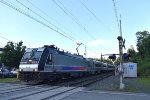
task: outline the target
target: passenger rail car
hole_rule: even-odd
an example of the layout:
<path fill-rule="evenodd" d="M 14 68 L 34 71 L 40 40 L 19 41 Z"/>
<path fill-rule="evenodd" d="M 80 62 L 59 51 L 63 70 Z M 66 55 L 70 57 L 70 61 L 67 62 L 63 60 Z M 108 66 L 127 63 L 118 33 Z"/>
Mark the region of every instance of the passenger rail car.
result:
<path fill-rule="evenodd" d="M 49 45 L 51 46 L 45 46 L 41 48 L 37 48 L 27 49 L 20 63 L 19 70 L 19 79 L 23 81 L 30 82 L 38 82 L 44 80 L 54 80 L 62 78 L 76 77 L 93 74 L 98 73 L 100 73 L 102 69 L 103 63 L 90 59 L 85 58 L 82 56 L 76 54 L 72 54 L 63 50 L 61 50 L 53 45 Z"/>

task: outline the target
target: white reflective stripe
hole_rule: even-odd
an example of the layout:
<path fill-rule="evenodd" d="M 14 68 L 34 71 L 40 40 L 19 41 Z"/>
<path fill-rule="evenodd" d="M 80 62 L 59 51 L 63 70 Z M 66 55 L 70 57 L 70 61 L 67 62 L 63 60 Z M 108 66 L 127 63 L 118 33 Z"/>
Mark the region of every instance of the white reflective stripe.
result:
<path fill-rule="evenodd" d="M 19 69 L 25 71 L 34 71 L 32 70 L 37 71 L 38 71 L 38 64 L 20 64 Z"/>

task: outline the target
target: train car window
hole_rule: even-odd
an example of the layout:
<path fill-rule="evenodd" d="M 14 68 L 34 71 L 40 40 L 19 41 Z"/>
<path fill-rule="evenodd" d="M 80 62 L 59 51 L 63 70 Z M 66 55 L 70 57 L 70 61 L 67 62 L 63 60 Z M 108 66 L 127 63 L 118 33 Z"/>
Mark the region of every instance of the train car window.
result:
<path fill-rule="evenodd" d="M 31 52 L 26 52 L 23 57 L 22 62 L 24 62 L 28 61 L 29 57 L 30 59 Z"/>
<path fill-rule="evenodd" d="M 46 62 L 46 64 L 47 64 L 51 65 L 52 63 L 52 54 L 49 54 L 48 58 Z"/>
<path fill-rule="evenodd" d="M 32 56 L 33 61 L 39 61 L 39 60 L 41 56 L 42 52 L 38 51 L 33 53 L 35 54 Z"/>
<path fill-rule="evenodd" d="M 42 52 L 38 51 L 34 52 L 27 52 L 25 53 L 21 62 L 26 62 L 30 59 L 33 61 L 37 61 L 38 62 L 41 56 Z"/>

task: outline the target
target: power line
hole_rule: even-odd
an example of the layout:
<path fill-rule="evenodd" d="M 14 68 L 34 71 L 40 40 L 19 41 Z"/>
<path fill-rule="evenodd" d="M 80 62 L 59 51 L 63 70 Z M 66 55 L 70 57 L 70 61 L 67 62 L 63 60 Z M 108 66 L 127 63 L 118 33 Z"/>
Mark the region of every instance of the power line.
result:
<path fill-rule="evenodd" d="M 16 0 L 17 2 L 30 11 L 41 18 L 42 19 L 50 24 L 56 28 L 58 29 L 56 30 L 59 30 L 68 35 L 68 37 L 72 38 L 73 40 L 74 38 L 65 32 L 61 29 L 57 27 L 57 26 L 53 24 L 49 21 L 34 11 L 30 8 L 25 5 L 21 2 L 17 0 Z"/>
<path fill-rule="evenodd" d="M 0 36 L 0 38 L 2 38 L 8 41 L 10 41 L 10 40 L 2 36 Z M 0 0 L 0 2 L 1 2 L 1 1 Z"/>
<path fill-rule="evenodd" d="M 72 32 L 71 31 L 61 24 L 56 20 L 50 16 L 45 12 L 38 7 L 34 4 L 28 0 L 26 0 L 27 2 L 35 8 L 37 9 L 43 14 L 52 20 L 56 22 L 64 28 L 69 31 L 69 32 L 74 33 Z M 68 35 L 75 40 L 76 39 L 65 32 L 61 29 L 56 26 L 56 25 L 54 26 L 58 28 L 57 29 L 61 30 L 62 31 Z M 76 35 L 78 37 L 75 33 L 74 35 Z"/>
<path fill-rule="evenodd" d="M 69 16 L 72 20 L 76 22 L 77 25 L 78 23 L 78 25 L 82 30 L 83 28 L 83 31 L 89 35 L 91 39 L 92 38 L 94 40 L 96 40 L 96 38 L 92 36 L 94 35 L 90 34 L 90 32 L 83 26 L 82 25 L 78 19 L 78 18 L 75 17 L 67 8 L 60 0 L 56 0 L 62 5 L 62 7 L 54 0 L 52 0 L 63 12 Z M 104 45 L 103 48 L 105 48 Z M 88 44 L 87 41 L 86 43 Z M 92 50 L 92 49 L 91 48 L 91 50 Z"/>
<path fill-rule="evenodd" d="M 22 10 L 13 6 L 14 5 L 10 4 L 7 2 L 3 0 L 0 1 L 0 2 L 13 9 L 26 16 L 37 22 L 46 27 L 58 33 L 64 37 L 70 39 L 68 40 L 75 41 L 73 39 L 67 36 L 55 29 L 54 29 L 40 20 L 39 20 L 32 16 L 28 14 Z"/>
<path fill-rule="evenodd" d="M 27 0 L 30 4 L 40 11 L 45 15 L 54 20 L 54 19 L 47 14 L 39 8 L 32 3 L 28 0 Z M 30 10 L 30 8 L 29 8 L 20 2 L 18 2 L 22 4 L 20 5 L 22 5 L 28 9 Z M 88 44 L 87 41 L 83 41 L 87 44 Z M 58 26 L 57 29 L 59 29 Z M 19 0 L 15 0 L 17 1 Z M 65 31 L 64 33 L 66 33 Z M 72 37 L 71 35 L 70 37 Z M 33 10 L 32 11 L 33 13 Z M 39 15 L 39 14 L 38 13 L 38 15 Z M 61 30 L 61 29 L 60 28 L 60 30 Z"/>
<path fill-rule="evenodd" d="M 118 31 L 120 31 L 120 28 L 118 16 L 116 4 L 115 0 L 112 0 L 114 8 L 114 11 L 116 19 L 117 27 L 118 27 Z"/>
<path fill-rule="evenodd" d="M 74 21 L 78 24 L 78 26 L 82 28 L 85 32 L 86 34 L 87 32 L 91 39 L 92 38 L 94 40 L 96 40 L 95 36 L 94 38 L 93 35 L 91 35 L 87 29 L 82 25 L 78 19 L 78 18 L 75 17 L 67 8 L 60 0 L 56 0 L 64 7 L 62 7 L 54 0 L 52 0 L 62 11 L 66 14 Z M 88 44 L 87 41 L 86 43 Z M 103 48 L 104 48 L 104 47 L 103 46 Z"/>
<path fill-rule="evenodd" d="M 74 42 L 76 42 L 76 41 L 66 35 L 55 29 L 51 27 L 45 23 L 38 19 L 30 15 L 21 9 L 18 8 L 7 2 L 3 0 L 0 0 L 0 2 L 9 7 L 24 15 L 35 21 L 48 28 L 56 32 L 57 33 L 58 33 L 64 37 L 69 39 L 70 40 Z M 4 38 L 4 39 L 8 40 L 10 39 L 5 38 L 4 37 L 0 36 L 2 38 Z"/>
<path fill-rule="evenodd" d="M 4 45 L 2 46 L 4 46 L 6 45 L 0 42 L 1 45 L 0 46 Z"/>
<path fill-rule="evenodd" d="M 106 30 L 110 31 L 112 34 L 112 30 L 102 22 L 99 18 L 100 17 L 96 17 L 98 16 L 90 9 L 89 8 L 89 7 L 85 4 L 86 3 L 80 0 L 79 1 L 88 12 L 101 24 L 106 28 Z"/>
<path fill-rule="evenodd" d="M 12 41 L 5 37 L 1 36 L 0 37 L 1 38 L 2 38 L 10 42 L 16 43 Z M 1 44 L 5 46 L 7 44 L 0 43 Z"/>
<path fill-rule="evenodd" d="M 93 37 L 94 36 L 90 34 L 90 33 L 80 22 L 67 8 L 66 6 L 65 8 L 65 5 L 59 0 L 58 1 L 63 7 L 62 7 L 54 0 L 52 0 L 54 4 L 55 4 L 68 16 L 79 26 L 82 30 L 90 36 L 90 38 L 94 39 L 95 40 L 95 38 Z"/>

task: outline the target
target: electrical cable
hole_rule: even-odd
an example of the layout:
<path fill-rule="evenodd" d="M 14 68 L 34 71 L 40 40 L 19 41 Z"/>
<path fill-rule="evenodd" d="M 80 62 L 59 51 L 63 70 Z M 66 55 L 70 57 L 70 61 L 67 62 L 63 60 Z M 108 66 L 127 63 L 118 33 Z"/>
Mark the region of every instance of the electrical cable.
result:
<path fill-rule="evenodd" d="M 46 27 L 56 32 L 57 33 L 58 33 L 64 37 L 68 38 L 69 40 L 74 41 L 73 39 L 67 36 L 55 29 L 46 24 L 40 20 L 39 20 L 32 16 L 28 14 L 22 10 L 18 8 L 15 7 L 7 2 L 3 0 L 0 0 L 0 2 L 13 9 L 26 16 L 37 22 Z"/>
<path fill-rule="evenodd" d="M 73 34 L 73 32 L 72 32 L 60 23 L 56 20 L 50 16 L 45 12 L 38 7 L 34 4 L 28 0 L 26 0 L 28 3 L 38 10 L 43 14 L 49 18 L 50 19 L 56 22 L 57 23 L 69 32 L 72 33 Z M 75 40 L 77 40 L 75 38 L 69 35 L 69 33 L 68 33 L 69 36 Z M 62 30 L 63 29 L 57 28 L 59 29 L 65 33 L 67 34 L 67 33 Z M 75 33 L 74 36 L 75 35 L 79 38 Z M 55 24 L 55 26 L 56 26 L 56 25 Z"/>
<path fill-rule="evenodd" d="M 84 2 L 80 0 L 79 1 L 82 5 L 94 18 L 101 24 L 105 27 L 105 29 L 112 33 L 112 32 L 111 28 L 110 28 L 99 19 L 94 12 L 90 9 L 88 9 L 90 8 L 86 6 L 85 2 Z"/>
<path fill-rule="evenodd" d="M 57 27 L 57 26 L 53 24 L 49 21 L 37 13 L 35 12 L 31 9 L 25 5 L 21 2 L 17 0 L 16 1 L 27 9 L 29 10 L 36 15 L 43 19 L 43 20 L 47 22 L 56 28 L 58 29 L 56 30 L 59 30 L 66 34 L 66 32 L 65 32 L 61 29 Z M 68 37 L 72 38 L 72 39 L 73 41 L 73 37 L 71 37 L 68 33 L 67 35 L 69 35 Z"/>
<path fill-rule="evenodd" d="M 118 16 L 116 4 L 115 0 L 112 0 L 114 8 L 114 11 L 116 19 L 117 26 L 119 31 L 120 31 L 120 28 Z"/>
<path fill-rule="evenodd" d="M 21 9 L 18 8 L 7 2 L 3 0 L 0 0 L 0 2 L 9 7 L 24 15 L 35 21 L 48 28 L 56 32 L 57 33 L 58 33 L 64 37 L 67 38 L 72 41 L 74 42 L 76 41 L 66 35 L 55 29 L 51 27 L 45 23 L 38 19 L 30 15 Z M 6 38 L 5 38 L 5 39 L 9 40 Z M 3 38 L 5 37 L 0 37 Z M 18 1 L 19 0 L 17 0 L 17 1 Z"/>
<path fill-rule="evenodd" d="M 88 33 L 89 37 L 93 39 L 94 40 L 96 40 L 95 37 L 94 38 L 92 34 L 90 34 L 90 33 L 80 22 L 67 8 L 66 6 L 65 8 L 65 5 L 59 0 L 58 1 L 63 7 L 62 7 L 54 0 L 52 0 L 54 4 L 56 4 L 63 12 L 77 24 L 85 33 Z"/>

